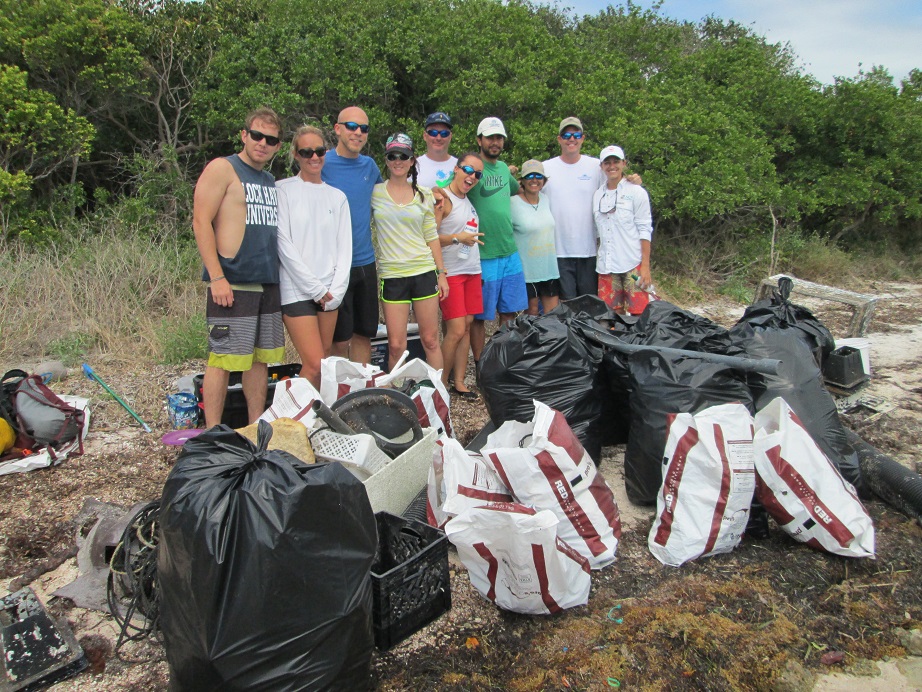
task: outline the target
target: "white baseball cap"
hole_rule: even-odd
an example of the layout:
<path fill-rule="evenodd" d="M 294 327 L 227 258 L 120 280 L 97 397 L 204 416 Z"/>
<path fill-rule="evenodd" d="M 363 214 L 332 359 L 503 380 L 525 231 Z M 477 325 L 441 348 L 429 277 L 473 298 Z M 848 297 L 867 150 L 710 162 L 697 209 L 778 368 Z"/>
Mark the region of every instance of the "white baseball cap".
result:
<path fill-rule="evenodd" d="M 503 137 L 507 137 L 507 133 L 501 120 L 496 117 L 487 117 L 480 122 L 477 129 L 477 136 L 485 136 L 502 135 Z"/>
<path fill-rule="evenodd" d="M 611 145 L 603 148 L 599 156 L 599 160 L 603 162 L 606 158 L 615 157 L 621 160 L 625 160 L 626 158 L 622 147 Z"/>

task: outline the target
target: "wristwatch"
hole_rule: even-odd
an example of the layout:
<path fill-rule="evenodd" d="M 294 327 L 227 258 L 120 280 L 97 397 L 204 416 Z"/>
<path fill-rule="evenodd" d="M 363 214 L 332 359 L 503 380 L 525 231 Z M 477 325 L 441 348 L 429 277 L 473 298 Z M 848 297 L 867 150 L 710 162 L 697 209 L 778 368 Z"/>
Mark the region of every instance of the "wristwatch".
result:
<path fill-rule="evenodd" d="M 457 245 L 461 243 L 460 242 L 459 240 L 456 236 L 454 237 L 453 237 L 451 242 L 452 242 L 453 245 Z"/>

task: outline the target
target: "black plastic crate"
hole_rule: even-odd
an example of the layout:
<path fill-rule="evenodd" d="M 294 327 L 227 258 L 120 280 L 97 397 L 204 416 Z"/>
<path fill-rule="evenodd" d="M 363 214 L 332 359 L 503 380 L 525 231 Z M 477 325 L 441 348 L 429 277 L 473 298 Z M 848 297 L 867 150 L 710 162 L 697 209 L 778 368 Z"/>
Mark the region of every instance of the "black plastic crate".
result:
<path fill-rule="evenodd" d="M 828 356 L 823 368 L 823 374 L 825 382 L 845 388 L 851 388 L 867 380 L 867 375 L 864 371 L 860 350 L 848 346 L 844 346 L 835 350 Z"/>
<path fill-rule="evenodd" d="M 445 533 L 424 523 L 385 512 L 375 514 L 378 533 L 377 553 L 371 571 L 373 595 L 373 616 L 375 644 L 379 650 L 389 649 L 451 609 L 451 599 L 448 564 L 448 542 Z"/>
<path fill-rule="evenodd" d="M 221 422 L 233 428 L 240 428 L 249 425 L 248 409 L 241 385 L 242 381 L 242 372 L 230 372 L 228 388 Z M 299 363 L 268 367 L 268 374 L 269 380 L 265 408 L 269 407 L 273 401 L 275 384 L 284 377 L 293 377 L 300 373 L 301 367 Z M 192 379 L 196 397 L 199 402 L 203 402 L 202 387 L 204 374 L 198 374 Z"/>

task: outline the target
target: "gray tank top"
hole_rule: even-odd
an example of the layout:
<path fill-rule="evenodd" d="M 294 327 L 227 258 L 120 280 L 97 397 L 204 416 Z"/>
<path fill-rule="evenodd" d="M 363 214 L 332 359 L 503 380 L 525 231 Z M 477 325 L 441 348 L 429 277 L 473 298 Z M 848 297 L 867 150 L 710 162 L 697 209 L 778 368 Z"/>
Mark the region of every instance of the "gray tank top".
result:
<path fill-rule="evenodd" d="M 279 284 L 279 261 L 277 249 L 277 191 L 274 178 L 270 173 L 252 168 L 235 154 L 226 158 L 232 165 L 244 189 L 246 204 L 246 223 L 242 243 L 235 257 L 226 258 L 219 255 L 219 260 L 226 279 L 231 283 Z M 206 270 L 203 274 L 203 280 L 210 280 Z"/>

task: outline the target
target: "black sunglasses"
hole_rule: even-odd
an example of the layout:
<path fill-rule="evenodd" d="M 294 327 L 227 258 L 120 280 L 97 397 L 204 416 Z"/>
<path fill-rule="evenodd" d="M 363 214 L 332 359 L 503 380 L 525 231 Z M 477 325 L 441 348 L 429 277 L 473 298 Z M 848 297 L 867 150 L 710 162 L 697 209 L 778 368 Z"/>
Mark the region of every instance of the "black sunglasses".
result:
<path fill-rule="evenodd" d="M 369 131 L 369 124 L 361 124 L 351 121 L 337 123 L 344 126 L 348 130 L 353 132 L 359 130 L 363 134 L 367 134 Z"/>
<path fill-rule="evenodd" d="M 318 147 L 314 149 L 309 149 L 303 148 L 297 150 L 297 154 L 301 157 L 305 159 L 311 159 L 315 155 L 319 158 L 325 157 L 326 149 L 323 147 Z"/>
<path fill-rule="evenodd" d="M 443 138 L 447 138 L 453 133 L 449 130 L 438 130 L 430 129 L 425 132 L 431 137 L 435 138 L 439 137 Z"/>
<path fill-rule="evenodd" d="M 389 161 L 404 161 L 409 160 L 410 156 L 404 153 L 391 152 L 391 153 L 386 154 L 386 159 Z"/>
<path fill-rule="evenodd" d="M 524 176 L 524 179 L 529 180 L 544 180 L 545 176 L 541 174 L 537 173 L 531 173 Z"/>
<path fill-rule="evenodd" d="M 248 128 L 244 129 L 254 141 L 259 142 L 265 139 L 268 146 L 276 146 L 280 144 L 280 138 L 276 136 L 267 135 L 259 131 Z"/>
<path fill-rule="evenodd" d="M 463 171 L 467 175 L 474 175 L 477 180 L 481 179 L 483 175 L 483 171 L 477 170 L 471 166 L 467 165 L 458 165 L 458 168 Z"/>

